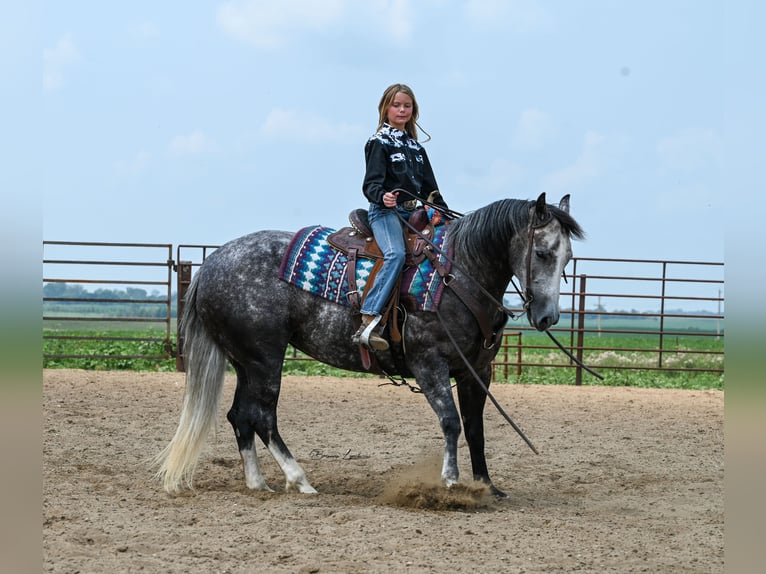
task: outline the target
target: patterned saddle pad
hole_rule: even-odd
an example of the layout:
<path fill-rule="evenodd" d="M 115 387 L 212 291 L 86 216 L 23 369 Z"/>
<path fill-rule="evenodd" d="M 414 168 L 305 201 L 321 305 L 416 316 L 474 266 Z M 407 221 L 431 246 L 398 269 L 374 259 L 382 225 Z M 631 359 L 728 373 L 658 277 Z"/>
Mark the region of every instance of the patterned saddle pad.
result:
<path fill-rule="evenodd" d="M 327 237 L 337 230 L 322 226 L 309 226 L 298 231 L 292 239 L 282 260 L 279 272 L 279 278 L 304 290 L 344 306 L 351 306 L 346 296 L 349 291 L 347 267 L 349 262 L 345 253 L 337 250 L 328 243 Z M 439 275 L 429 260 L 425 259 L 419 266 L 405 269 L 402 277 L 400 295 L 415 303 L 417 310 L 433 311 L 437 309 L 444 286 Z M 356 288 L 362 295 L 375 260 L 358 257 L 355 272 Z M 443 246 L 448 225 L 440 225 L 435 228 L 434 244 L 438 247 Z M 440 263 L 449 271 L 450 263 L 440 254 Z"/>

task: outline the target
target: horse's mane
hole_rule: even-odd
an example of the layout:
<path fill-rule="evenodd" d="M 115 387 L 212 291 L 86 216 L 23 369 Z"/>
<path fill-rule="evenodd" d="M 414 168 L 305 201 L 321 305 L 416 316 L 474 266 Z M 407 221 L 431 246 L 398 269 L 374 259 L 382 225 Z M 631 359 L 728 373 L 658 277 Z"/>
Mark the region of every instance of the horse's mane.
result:
<path fill-rule="evenodd" d="M 512 199 L 502 199 L 467 214 L 452 223 L 449 233 L 449 240 L 454 250 L 455 255 L 471 260 L 490 263 L 506 259 L 510 243 L 515 234 L 528 229 L 530 217 L 535 201 Z M 556 206 L 548 204 L 547 207 L 550 213 L 560 224 L 562 229 L 570 238 L 581 239 L 585 236 L 584 231 L 569 213 Z"/>

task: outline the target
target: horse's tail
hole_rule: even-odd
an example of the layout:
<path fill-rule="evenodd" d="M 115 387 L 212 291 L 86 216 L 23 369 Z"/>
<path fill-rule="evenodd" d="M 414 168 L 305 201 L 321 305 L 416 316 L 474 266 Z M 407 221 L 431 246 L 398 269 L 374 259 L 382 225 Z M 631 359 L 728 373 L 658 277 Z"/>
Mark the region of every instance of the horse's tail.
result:
<path fill-rule="evenodd" d="M 220 400 L 227 363 L 225 355 L 209 335 L 196 311 L 196 302 L 199 273 L 192 280 L 186 295 L 184 312 L 181 321 L 181 331 L 184 341 L 184 351 L 186 370 L 186 385 L 180 419 L 174 436 L 168 445 L 156 456 L 155 461 L 159 468 L 156 477 L 163 482 L 165 490 L 171 493 L 179 492 L 184 483 L 192 489 L 193 476 L 197 462 L 210 430 L 215 426 L 217 410 Z"/>

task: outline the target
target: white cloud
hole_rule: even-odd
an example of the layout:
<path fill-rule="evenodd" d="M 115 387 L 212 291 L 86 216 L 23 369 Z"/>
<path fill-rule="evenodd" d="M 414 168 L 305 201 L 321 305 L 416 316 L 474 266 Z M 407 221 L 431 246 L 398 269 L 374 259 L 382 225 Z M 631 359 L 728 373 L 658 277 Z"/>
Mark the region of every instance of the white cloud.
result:
<path fill-rule="evenodd" d="M 497 158 L 491 162 L 486 170 L 482 169 L 479 175 L 464 174 L 458 178 L 458 183 L 463 187 L 492 200 L 511 197 L 517 194 L 516 189 L 517 184 L 522 181 L 525 175 L 523 168 L 517 164 L 504 158 Z"/>
<path fill-rule="evenodd" d="M 544 178 L 544 190 L 548 192 L 564 192 L 583 183 L 594 179 L 602 173 L 607 153 L 605 136 L 594 132 L 588 132 L 585 136 L 582 149 L 576 160 L 570 165 Z"/>
<path fill-rule="evenodd" d="M 151 21 L 145 21 L 132 27 L 130 31 L 133 35 L 140 38 L 149 39 L 158 38 L 160 35 L 160 30 L 157 24 Z"/>
<path fill-rule="evenodd" d="M 411 18 L 415 10 L 411 4 L 410 0 L 390 0 L 382 5 L 376 17 L 388 30 L 394 40 L 405 41 L 411 37 L 414 29 L 414 24 Z"/>
<path fill-rule="evenodd" d="M 214 142 L 198 129 L 188 134 L 175 136 L 172 140 L 169 147 L 170 155 L 179 156 L 198 155 L 213 150 L 215 146 Z"/>
<path fill-rule="evenodd" d="M 552 118 L 544 112 L 532 108 L 524 111 L 521 115 L 515 132 L 512 139 L 513 148 L 529 150 L 536 150 L 540 149 L 554 136 L 556 131 Z"/>
<path fill-rule="evenodd" d="M 59 40 L 57 44 L 52 48 L 43 50 L 43 87 L 45 91 L 55 91 L 61 88 L 64 84 L 64 75 L 67 70 L 80 59 L 80 53 L 71 36 L 67 34 Z"/>
<path fill-rule="evenodd" d="M 465 17 L 474 26 L 482 28 L 508 28 L 520 32 L 530 32 L 550 28 L 551 18 L 548 12 L 538 0 L 471 0 L 465 4 Z"/>
<path fill-rule="evenodd" d="M 411 0 L 382 0 L 359 2 L 348 0 L 326 0 L 319 2 L 312 0 L 282 0 L 278 3 L 271 0 L 230 0 L 221 5 L 217 13 L 217 24 L 226 34 L 261 49 L 274 50 L 283 47 L 305 32 L 333 30 L 342 32 L 348 28 L 361 29 L 371 26 L 371 33 L 384 38 L 388 44 L 407 42 L 412 38 L 415 26 L 414 19 L 421 5 L 414 6 Z"/>
<path fill-rule="evenodd" d="M 682 131 L 659 141 L 656 147 L 657 152 L 662 163 L 669 168 L 682 171 L 691 171 L 720 162 L 722 150 L 722 140 L 714 130 L 708 129 L 695 128 Z"/>
<path fill-rule="evenodd" d="M 274 108 L 267 117 L 261 129 L 261 133 L 269 138 L 295 141 L 303 143 L 311 143 L 335 141 L 349 141 L 362 140 L 367 132 L 363 127 L 357 125 L 331 122 L 321 117 L 298 111 L 279 108 Z"/>
<path fill-rule="evenodd" d="M 260 48 L 273 49 L 283 46 L 292 34 L 308 30 L 321 30 L 338 22 L 343 15 L 345 2 L 341 0 L 326 0 L 319 2 L 312 0 L 281 0 L 277 3 L 273 0 L 231 0 L 222 4 L 217 13 L 217 22 L 224 32 L 240 40 Z"/>
<path fill-rule="evenodd" d="M 141 149 L 134 157 L 127 160 L 119 160 L 114 163 L 114 168 L 118 175 L 125 176 L 137 175 L 145 171 L 145 170 L 149 164 L 151 157 L 149 153 Z"/>
<path fill-rule="evenodd" d="M 469 0 L 465 6 L 465 13 L 469 20 L 475 23 L 488 23 L 499 20 L 498 19 L 507 15 L 510 9 L 510 3 L 504 0 Z"/>

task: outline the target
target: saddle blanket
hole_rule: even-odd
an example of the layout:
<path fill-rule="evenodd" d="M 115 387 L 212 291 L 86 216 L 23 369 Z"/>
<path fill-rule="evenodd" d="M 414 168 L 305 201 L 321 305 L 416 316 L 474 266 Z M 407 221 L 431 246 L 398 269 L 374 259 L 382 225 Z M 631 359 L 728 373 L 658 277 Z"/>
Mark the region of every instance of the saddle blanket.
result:
<path fill-rule="evenodd" d="M 279 278 L 304 290 L 344 306 L 350 306 L 347 295 L 349 291 L 347 268 L 349 262 L 346 254 L 332 247 L 327 241 L 327 237 L 337 230 L 322 226 L 309 226 L 298 231 L 292 239 L 282 260 L 279 272 Z M 445 285 L 427 257 L 419 266 L 405 269 L 402 276 L 400 294 L 415 301 L 418 310 L 436 311 Z M 355 271 L 356 289 L 362 294 L 375 261 L 364 257 L 358 257 Z M 434 245 L 439 248 L 443 245 L 448 225 L 439 225 L 435 229 Z M 439 255 L 439 261 L 449 272 L 450 264 L 443 255 Z"/>

